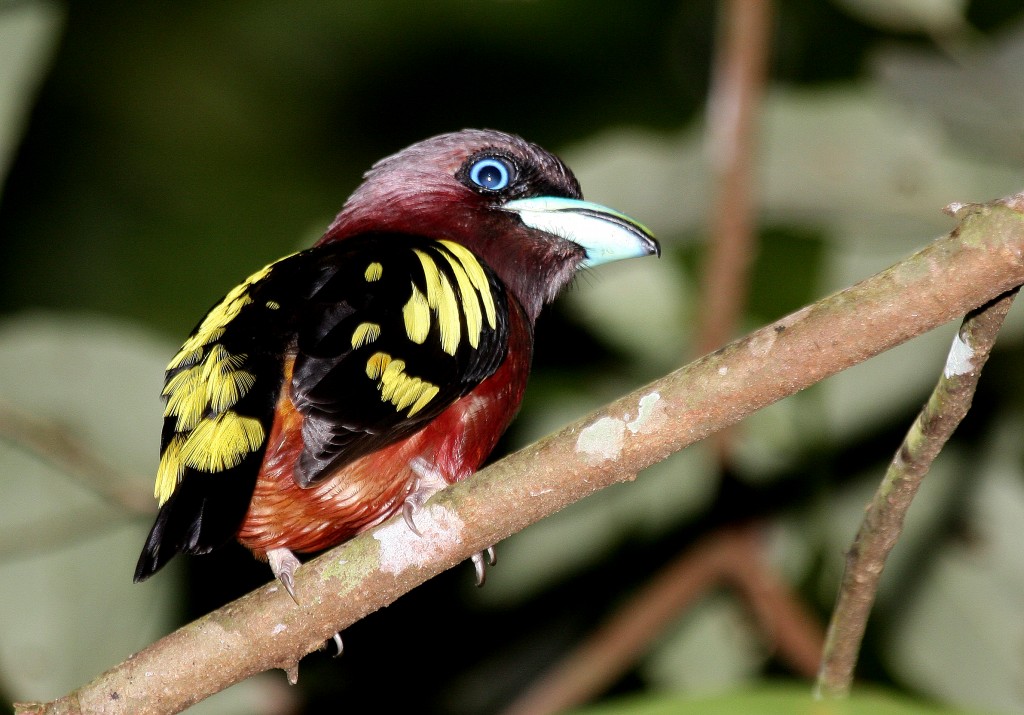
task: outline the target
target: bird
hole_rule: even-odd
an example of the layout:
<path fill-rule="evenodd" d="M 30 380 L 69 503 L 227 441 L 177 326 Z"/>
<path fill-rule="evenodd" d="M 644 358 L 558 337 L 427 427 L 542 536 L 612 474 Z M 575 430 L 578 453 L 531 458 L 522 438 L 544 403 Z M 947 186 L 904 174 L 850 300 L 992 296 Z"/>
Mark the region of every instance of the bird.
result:
<path fill-rule="evenodd" d="M 530 370 L 537 316 L 583 270 L 621 259 L 660 254 L 660 245 L 646 226 L 613 209 L 583 200 L 579 182 L 561 159 L 519 136 L 488 129 L 468 129 L 429 137 L 375 163 L 315 245 L 264 266 L 232 289 L 202 318 L 167 366 L 163 390 L 164 410 L 155 490 L 159 510 L 137 563 L 134 581 L 146 581 L 178 553 L 205 554 L 235 539 L 264 561 L 297 603 L 293 574 L 302 565 L 295 553 L 311 553 L 335 546 L 401 512 L 416 534 L 415 513 L 435 492 L 470 476 L 483 464 L 519 409 Z M 473 556 L 479 583 L 494 550 Z"/>

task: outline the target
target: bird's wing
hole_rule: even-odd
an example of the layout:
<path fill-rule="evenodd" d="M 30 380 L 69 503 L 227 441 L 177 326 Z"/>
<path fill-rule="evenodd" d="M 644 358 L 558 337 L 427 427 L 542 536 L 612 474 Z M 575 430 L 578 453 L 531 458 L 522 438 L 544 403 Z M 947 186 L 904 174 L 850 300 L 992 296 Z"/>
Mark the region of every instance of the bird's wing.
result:
<path fill-rule="evenodd" d="M 312 296 L 298 326 L 296 352 L 291 384 L 291 399 L 301 415 L 304 448 L 293 476 L 300 486 L 309 486 L 351 461 L 414 434 L 495 371 L 506 357 L 508 337 L 508 297 L 496 276 L 468 250 L 455 243 L 407 237 L 373 236 L 344 240 L 328 277 Z"/>
<path fill-rule="evenodd" d="M 507 355 L 508 299 L 498 278 L 468 250 L 452 242 L 374 233 L 316 247 L 268 265 L 242 282 L 209 311 L 168 365 L 163 393 L 166 400 L 156 494 L 162 506 L 137 566 L 136 581 L 149 577 L 177 552 L 205 553 L 233 538 L 243 521 L 258 477 L 283 389 L 302 417 L 302 434 L 305 445 L 293 475 L 300 486 L 309 486 L 343 464 L 411 435 L 495 371 Z M 293 361 L 290 384 L 285 385 L 285 361 Z"/>
<path fill-rule="evenodd" d="M 161 507 L 136 567 L 135 581 L 145 580 L 177 553 L 205 553 L 231 540 L 245 517 L 266 449 L 266 444 L 283 378 L 283 363 L 292 338 L 295 306 L 301 303 L 312 273 L 306 251 L 268 265 L 247 278 L 210 309 L 168 364 L 163 392 L 165 403 L 160 462 L 154 491 Z"/>

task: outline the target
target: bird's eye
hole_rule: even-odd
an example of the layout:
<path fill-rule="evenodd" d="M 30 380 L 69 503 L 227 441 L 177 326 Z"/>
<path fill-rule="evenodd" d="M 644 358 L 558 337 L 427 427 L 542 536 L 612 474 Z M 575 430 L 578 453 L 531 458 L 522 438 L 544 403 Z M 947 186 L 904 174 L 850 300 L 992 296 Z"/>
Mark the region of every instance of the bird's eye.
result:
<path fill-rule="evenodd" d="M 476 160 L 470 167 L 468 175 L 470 180 L 479 187 L 489 191 L 499 191 L 509 186 L 513 179 L 514 167 L 509 160 L 499 157 L 487 157 Z"/>

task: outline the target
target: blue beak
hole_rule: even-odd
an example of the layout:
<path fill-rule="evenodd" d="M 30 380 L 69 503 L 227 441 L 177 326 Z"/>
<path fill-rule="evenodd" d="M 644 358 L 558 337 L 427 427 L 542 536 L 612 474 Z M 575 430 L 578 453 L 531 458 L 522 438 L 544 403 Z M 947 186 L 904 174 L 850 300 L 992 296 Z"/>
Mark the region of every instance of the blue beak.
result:
<path fill-rule="evenodd" d="M 580 245 L 587 253 L 581 267 L 591 267 L 615 261 L 655 254 L 660 256 L 660 246 L 650 231 L 644 225 L 617 211 L 596 203 L 559 197 L 536 197 L 509 201 L 500 208 L 518 214 L 523 223 L 531 228 L 551 234 Z"/>

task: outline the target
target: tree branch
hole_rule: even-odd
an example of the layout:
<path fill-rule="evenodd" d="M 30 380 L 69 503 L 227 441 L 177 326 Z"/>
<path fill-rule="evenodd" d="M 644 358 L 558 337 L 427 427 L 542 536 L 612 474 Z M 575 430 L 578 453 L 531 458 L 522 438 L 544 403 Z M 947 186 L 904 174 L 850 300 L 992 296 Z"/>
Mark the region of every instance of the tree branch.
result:
<path fill-rule="evenodd" d="M 951 234 L 875 276 L 786 317 L 625 396 L 547 438 L 525 448 L 432 498 L 416 517 L 422 537 L 415 536 L 398 517 L 307 563 L 295 574 L 300 607 L 272 583 L 179 629 L 67 696 L 50 704 L 20 706 L 20 712 L 174 713 L 253 674 L 271 668 L 295 669 L 299 658 L 320 647 L 327 638 L 481 549 L 606 486 L 634 479 L 638 471 L 784 397 L 959 316 L 1024 282 L 1024 195 L 1016 199 L 963 209 L 961 223 Z"/>
<path fill-rule="evenodd" d="M 1018 291 L 1014 289 L 968 315 L 954 339 L 943 374 L 894 457 L 870 504 L 847 556 L 846 567 L 826 638 L 825 650 L 817 680 L 816 692 L 819 697 L 842 697 L 848 695 L 867 622 L 887 558 L 902 532 L 905 517 L 920 485 L 943 446 L 969 411 L 978 381 L 1004 319 Z"/>

